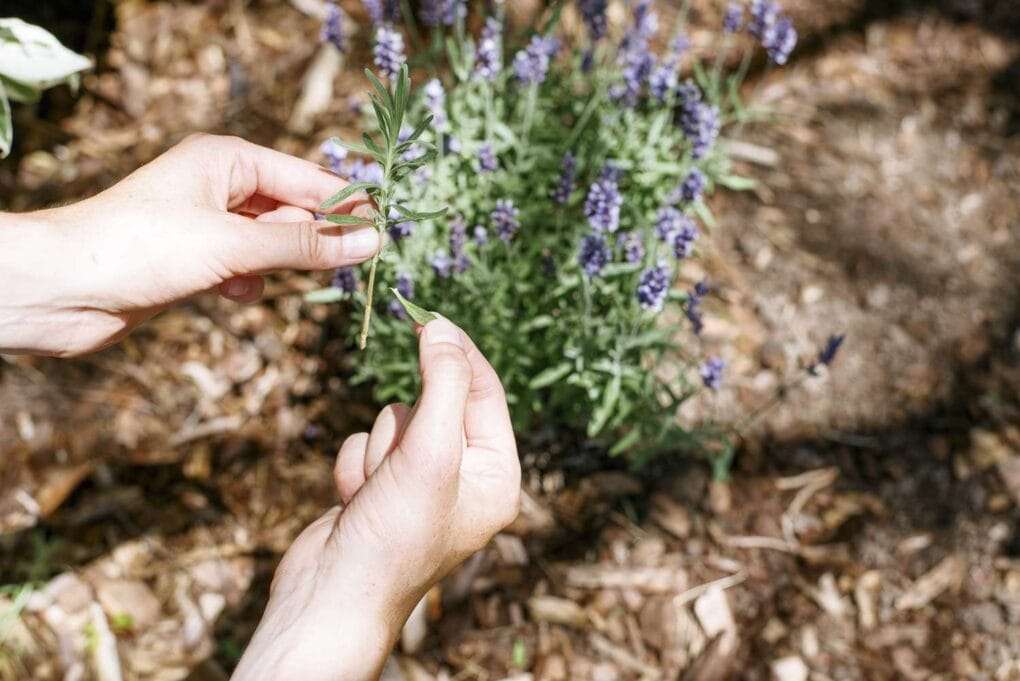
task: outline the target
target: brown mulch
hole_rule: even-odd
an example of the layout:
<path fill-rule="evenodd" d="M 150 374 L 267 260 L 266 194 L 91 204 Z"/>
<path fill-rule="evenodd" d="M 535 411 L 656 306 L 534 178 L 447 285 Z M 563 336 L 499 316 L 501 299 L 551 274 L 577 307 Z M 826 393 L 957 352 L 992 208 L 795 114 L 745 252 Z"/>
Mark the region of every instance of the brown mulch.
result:
<path fill-rule="evenodd" d="M 1019 103 L 1002 84 L 1020 55 L 1009 21 L 993 21 L 1005 3 L 895 3 L 787 2 L 804 34 L 804 49 L 783 72 L 758 72 L 748 93 L 774 109 L 774 120 L 732 136 L 776 155 L 773 161 L 740 160 L 740 171 L 761 181 L 754 193 L 716 195 L 712 206 L 721 223 L 708 239 L 704 269 L 720 287 L 705 340 L 730 360 L 730 386 L 712 403 L 692 403 L 688 419 L 711 411 L 733 421 L 792 382 L 829 332 L 846 331 L 848 344 L 832 371 L 791 391 L 747 431 L 730 484 L 712 483 L 700 463 L 666 461 L 641 478 L 613 471 L 582 477 L 546 464 L 526 474 L 527 503 L 518 523 L 431 595 L 421 643 L 395 656 L 386 678 L 397 679 L 1002 679 L 1020 678 L 1020 543 L 1015 535 L 1020 486 L 1020 349 L 1016 310 L 1020 224 L 1020 139 L 1012 131 Z M 44 582 L 22 603 L 13 591 L 0 611 L 21 614 L 0 639 L 0 679 L 59 678 L 75 663 L 94 670 L 99 652 L 115 647 L 126 679 L 223 678 L 257 622 L 275 560 L 301 528 L 333 502 L 329 470 L 338 442 L 373 418 L 374 407 L 343 380 L 351 364 L 329 310 L 303 307 L 297 294 L 316 284 L 309 276 L 276 277 L 263 304 L 244 308 L 205 298 L 157 318 L 117 348 L 73 363 L 9 357 L 0 362 L 0 575 L 0 583 Z M 0 165 L 3 204 L 18 211 L 90 194 L 196 129 L 231 133 L 314 159 L 316 142 L 353 122 L 346 97 L 363 86 L 354 68 L 337 77 L 335 101 L 307 135 L 288 132 L 286 123 L 314 48 L 315 21 L 286 4 L 132 2 L 119 3 L 101 73 L 89 77 L 73 115 L 53 124 L 26 125 L 18 162 Z M 707 20 L 719 4 L 694 2 Z"/>

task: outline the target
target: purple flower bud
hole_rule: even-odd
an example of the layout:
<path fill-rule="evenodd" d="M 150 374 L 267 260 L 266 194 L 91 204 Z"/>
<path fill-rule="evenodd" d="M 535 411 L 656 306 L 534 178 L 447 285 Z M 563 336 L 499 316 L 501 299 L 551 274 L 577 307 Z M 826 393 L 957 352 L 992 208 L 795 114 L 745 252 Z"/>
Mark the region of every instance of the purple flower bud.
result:
<path fill-rule="evenodd" d="M 498 236 L 504 242 L 509 243 L 516 234 L 519 229 L 520 225 L 518 218 L 519 211 L 515 206 L 512 200 L 506 199 L 498 199 L 495 208 L 489 216 L 492 221 Z"/>
<path fill-rule="evenodd" d="M 623 203 L 623 199 L 619 191 L 618 183 L 615 176 L 617 171 L 607 166 L 601 178 L 597 180 L 591 185 L 585 202 L 584 211 L 592 228 L 597 232 L 615 232 L 619 225 L 620 210 Z"/>
<path fill-rule="evenodd" d="M 693 246 L 694 242 L 698 237 L 698 232 L 693 222 L 684 215 L 684 220 L 680 227 L 672 236 L 672 244 L 675 257 L 679 260 L 689 257 L 693 251 Z"/>
<path fill-rule="evenodd" d="M 403 239 L 409 237 L 413 232 L 416 226 L 415 222 L 406 220 L 400 221 L 401 216 L 399 212 L 391 208 L 388 215 L 390 224 L 389 223 L 388 231 L 393 241 L 398 242 Z"/>
<path fill-rule="evenodd" d="M 449 240 L 451 253 L 455 255 L 463 253 L 467 240 L 467 230 L 466 223 L 462 216 L 458 215 L 450 221 L 450 233 Z"/>
<path fill-rule="evenodd" d="M 637 44 L 621 54 L 620 60 L 621 66 L 621 82 L 614 85 L 610 90 L 610 95 L 613 100 L 619 102 L 625 106 L 632 107 L 637 103 L 643 83 L 649 79 L 654 63 L 654 58 L 646 44 Z"/>
<path fill-rule="evenodd" d="M 430 26 L 437 26 L 441 25 L 450 26 L 454 25 L 458 19 L 463 19 L 467 13 L 467 8 L 464 0 L 424 0 L 422 4 L 421 15 L 423 23 Z"/>
<path fill-rule="evenodd" d="M 343 163 L 347 157 L 348 153 L 347 149 L 332 139 L 324 141 L 318 148 L 323 155 L 329 168 L 334 172 L 338 174 L 344 174 L 343 169 Z"/>
<path fill-rule="evenodd" d="M 579 9 L 592 41 L 598 41 L 606 35 L 608 27 L 607 16 L 607 0 L 579 0 Z"/>
<path fill-rule="evenodd" d="M 636 293 L 639 304 L 643 309 L 657 313 L 663 308 L 670 284 L 671 273 L 667 265 L 660 263 L 645 270 L 640 277 Z"/>
<path fill-rule="evenodd" d="M 664 102 L 667 96 L 677 85 L 677 63 L 672 57 L 662 61 L 654 68 L 649 76 L 649 92 L 658 102 Z"/>
<path fill-rule="evenodd" d="M 344 25 L 345 15 L 338 5 L 331 3 L 326 7 L 326 16 L 320 30 L 320 40 L 325 43 L 332 43 L 340 52 L 345 52 L 347 48 L 347 42 L 344 33 Z"/>
<path fill-rule="evenodd" d="M 716 357 L 711 357 L 700 368 L 699 373 L 704 385 L 711 390 L 716 391 L 721 387 L 725 366 L 725 362 L 720 358 Z"/>
<path fill-rule="evenodd" d="M 544 82 L 552 59 L 559 48 L 559 41 L 552 37 L 536 36 L 532 37 L 527 47 L 519 51 L 515 56 L 513 64 L 515 75 L 518 81 L 526 85 L 535 85 Z"/>
<path fill-rule="evenodd" d="M 582 241 L 578 257 L 578 261 L 584 272 L 589 278 L 598 276 L 609 261 L 611 254 L 605 239 L 601 234 L 596 233 L 585 236 Z"/>
<path fill-rule="evenodd" d="M 701 91 L 691 81 L 687 81 L 676 90 L 680 101 L 679 124 L 682 130 L 692 145 L 692 156 L 696 161 L 706 156 L 718 137 L 720 125 L 718 108 L 702 101 Z"/>
<path fill-rule="evenodd" d="M 617 241 L 618 245 L 621 249 L 624 260 L 629 263 L 637 263 L 643 260 L 645 255 L 645 247 L 644 242 L 640 233 L 636 231 L 619 234 Z"/>
<path fill-rule="evenodd" d="M 395 78 L 400 71 L 406 60 L 404 52 L 404 42 L 402 34 L 391 26 L 384 24 L 377 28 L 375 34 L 375 45 L 373 50 L 374 62 L 381 72 L 390 79 Z"/>
<path fill-rule="evenodd" d="M 377 25 L 387 22 L 395 22 L 399 20 L 400 11 L 399 4 L 399 0 L 362 0 L 362 4 L 369 15 L 373 23 Z"/>
<path fill-rule="evenodd" d="M 553 191 L 551 195 L 554 202 L 560 205 L 566 204 L 574 191 L 576 179 L 576 159 L 572 153 L 568 151 L 564 155 L 562 161 L 562 170 L 557 187 Z"/>
<path fill-rule="evenodd" d="M 492 81 L 502 69 L 502 23 L 497 17 L 488 17 L 482 30 L 475 57 L 475 75 L 482 80 Z"/>
<path fill-rule="evenodd" d="M 351 182 L 367 182 L 377 184 L 381 184 L 383 180 L 383 169 L 379 164 L 373 161 L 367 162 L 357 159 L 345 166 L 346 174 Z"/>
<path fill-rule="evenodd" d="M 781 66 L 786 64 L 790 55 L 797 44 L 798 34 L 791 21 L 788 17 L 783 16 L 765 30 L 762 37 L 762 44 L 766 48 L 769 58 L 776 64 Z"/>
<path fill-rule="evenodd" d="M 723 30 L 727 33 L 736 33 L 742 28 L 744 11 L 743 4 L 736 2 L 731 2 L 728 6 L 723 21 Z"/>
<path fill-rule="evenodd" d="M 750 13 L 751 17 L 748 26 L 748 30 L 752 35 L 762 41 L 766 33 L 771 27 L 773 27 L 779 16 L 780 10 L 778 3 L 771 0 L 753 0 L 751 6 Z"/>
<path fill-rule="evenodd" d="M 690 48 L 690 41 L 687 35 L 683 33 L 677 33 L 671 41 L 669 48 L 672 56 L 679 60 L 682 55 Z"/>
<path fill-rule="evenodd" d="M 687 227 L 693 228 L 693 221 L 681 211 L 671 206 L 667 206 L 660 209 L 657 214 L 655 224 L 655 234 L 662 242 L 671 243 L 675 235 Z"/>
<path fill-rule="evenodd" d="M 432 124 L 434 129 L 441 132 L 447 127 L 447 118 L 445 110 L 445 105 L 446 93 L 440 80 L 435 77 L 425 84 L 423 89 L 425 106 L 433 118 Z"/>
<path fill-rule="evenodd" d="M 493 151 L 491 144 L 486 143 L 481 146 L 478 153 L 480 171 L 488 173 L 496 171 L 499 167 L 498 161 Z"/>
<path fill-rule="evenodd" d="M 432 257 L 429 262 L 433 270 L 437 277 L 445 279 L 451 276 L 453 268 L 453 261 L 446 251 L 438 250 Z"/>
<path fill-rule="evenodd" d="M 413 300 L 415 288 L 413 280 L 409 274 L 405 273 L 398 273 L 395 279 L 394 287 L 406 300 Z M 387 307 L 389 312 L 396 318 L 403 319 L 407 318 L 406 312 L 400 302 L 394 298 L 390 300 Z"/>
<path fill-rule="evenodd" d="M 679 188 L 680 199 L 686 203 L 692 203 L 700 198 L 704 190 L 707 180 L 701 170 L 697 168 L 693 168 L 681 184 Z"/>
<path fill-rule="evenodd" d="M 357 273 L 354 268 L 348 267 L 336 269 L 331 284 L 332 287 L 349 294 L 353 293 L 357 290 L 358 280 Z"/>
<path fill-rule="evenodd" d="M 487 244 L 489 239 L 488 230 L 482 225 L 476 225 L 473 230 L 473 239 L 477 246 L 482 246 Z"/>
<path fill-rule="evenodd" d="M 685 315 L 691 323 L 693 331 L 696 335 L 700 335 L 704 326 L 702 313 L 700 308 L 703 298 L 708 294 L 709 290 L 708 285 L 703 281 L 696 284 L 693 290 L 689 291 L 685 307 Z"/>
<path fill-rule="evenodd" d="M 580 66 L 582 73 L 587 74 L 591 72 L 594 67 L 594 49 L 588 49 L 583 52 L 582 55 Z"/>

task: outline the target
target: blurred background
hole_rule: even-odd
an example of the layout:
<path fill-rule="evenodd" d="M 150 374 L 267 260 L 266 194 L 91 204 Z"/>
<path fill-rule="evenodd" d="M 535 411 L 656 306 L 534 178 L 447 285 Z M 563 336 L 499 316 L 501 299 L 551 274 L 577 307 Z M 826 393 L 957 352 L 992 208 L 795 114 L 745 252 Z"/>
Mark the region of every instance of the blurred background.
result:
<path fill-rule="evenodd" d="M 714 481 L 704 463 L 673 459 L 635 473 L 571 444 L 530 445 L 525 452 L 525 504 L 518 522 L 435 591 L 409 625 L 384 679 L 422 680 L 713 679 L 1020 679 L 1020 288 L 1020 4 L 1013 0 L 785 0 L 802 39 L 786 70 L 752 69 L 744 94 L 773 110 L 773 118 L 732 135 L 739 173 L 761 181 L 752 193 L 718 192 L 710 201 L 720 224 L 706 236 L 704 266 L 721 289 L 707 335 L 728 344 L 733 355 L 728 383 L 712 409 L 733 423 L 781 395 L 777 405 L 744 433 L 729 482 Z M 160 315 L 114 349 L 72 362 L 3 356 L 0 370 L 0 679 L 94 678 L 96 651 L 117 650 L 125 679 L 226 679 L 258 621 L 277 559 L 300 530 L 333 502 L 331 462 L 342 438 L 369 425 L 378 406 L 344 380 L 357 358 L 339 334 L 335 308 L 305 306 L 300 297 L 329 278 L 289 274 L 272 278 L 262 303 L 244 308 L 210 297 Z M 0 12 L 42 25 L 97 63 L 77 94 L 58 87 L 36 105 L 15 107 L 15 151 L 0 164 L 0 210 L 24 211 L 89 197 L 196 130 L 232 134 L 319 162 L 318 145 L 330 135 L 354 131 L 371 26 L 358 0 L 340 2 L 360 30 L 345 63 L 320 56 L 318 0 L 116 1 L 6 0 Z M 826 376 L 782 391 L 832 331 L 847 333 L 844 349 Z M 725 7 L 718 0 L 692 0 L 691 37 L 704 53 Z M 334 88 L 325 108 L 309 103 L 306 91 L 315 77 Z M 532 0 L 513 0 L 510 17 L 535 13 Z"/>

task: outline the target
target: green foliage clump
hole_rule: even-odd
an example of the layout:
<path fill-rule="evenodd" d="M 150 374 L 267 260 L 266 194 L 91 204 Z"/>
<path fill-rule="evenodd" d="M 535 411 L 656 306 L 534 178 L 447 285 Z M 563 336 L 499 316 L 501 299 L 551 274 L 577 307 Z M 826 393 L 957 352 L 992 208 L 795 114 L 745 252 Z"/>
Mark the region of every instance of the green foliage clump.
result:
<path fill-rule="evenodd" d="M 445 84 L 433 80 L 408 106 L 410 122 L 435 116 L 400 153 L 428 160 L 395 182 L 384 168 L 383 181 L 367 186 L 378 197 L 384 185 L 393 193 L 379 225 L 395 236 L 381 257 L 384 274 L 363 287 L 347 272 L 344 284 L 311 296 L 319 300 L 354 298 L 349 324 L 353 336 L 375 306 L 371 342 L 357 364 L 355 381 L 371 384 L 379 402 L 413 401 L 417 393 L 416 337 L 403 309 L 386 293 L 394 284 L 405 297 L 458 323 L 469 333 L 500 374 L 519 433 L 543 426 L 576 431 L 637 462 L 663 450 L 703 448 L 716 433 L 685 430 L 676 419 L 677 407 L 700 388 L 701 350 L 681 342 L 700 321 L 700 293 L 671 287 L 691 252 L 679 253 L 675 241 L 656 228 L 661 209 L 673 207 L 707 228 L 714 222 L 703 198 L 719 186 L 744 189 L 752 183 L 731 173 L 729 160 L 713 133 L 745 116 L 736 94 L 740 76 L 724 78 L 716 68 L 690 64 L 685 75 L 659 97 L 647 93 L 630 102 L 621 101 L 620 87 L 628 81 L 627 62 L 612 45 L 552 55 L 555 38 L 533 36 L 523 59 L 506 50 L 494 77 L 479 77 L 479 46 L 459 27 L 446 42 Z M 589 200 L 592 185 L 612 175 L 621 200 L 617 225 L 598 231 L 591 216 L 601 210 Z M 543 78 L 521 78 L 522 61 L 547 48 L 551 55 Z M 695 169 L 703 175 L 704 188 L 682 200 L 680 188 Z M 593 234 L 603 239 L 603 260 L 582 255 L 582 243 Z M 711 120 L 685 120 L 685 86 L 705 107 L 692 113 Z M 710 126 L 708 150 L 695 150 L 692 128 L 700 122 Z M 374 106 L 374 125 L 391 138 L 397 132 L 385 121 L 389 113 Z M 662 298 L 640 288 L 652 281 L 650 271 L 663 274 Z M 575 181 L 564 189 L 564 157 L 573 156 Z M 423 220 L 408 216 L 445 206 L 444 215 Z M 367 156 L 379 161 L 386 157 L 369 149 Z"/>

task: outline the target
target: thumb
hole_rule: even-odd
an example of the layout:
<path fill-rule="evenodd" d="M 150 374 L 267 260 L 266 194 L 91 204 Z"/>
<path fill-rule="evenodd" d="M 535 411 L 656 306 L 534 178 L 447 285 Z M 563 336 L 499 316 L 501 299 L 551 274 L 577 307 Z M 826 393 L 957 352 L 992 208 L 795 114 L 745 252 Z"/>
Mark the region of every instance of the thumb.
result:
<path fill-rule="evenodd" d="M 432 484 L 445 484 L 455 479 L 459 472 L 464 440 L 464 416 L 472 379 L 472 370 L 467 356 L 462 333 L 454 324 L 444 318 L 427 323 L 420 336 L 419 352 L 423 389 L 412 417 L 401 440 L 402 453 L 424 468 L 424 473 Z"/>
<path fill-rule="evenodd" d="M 236 275 L 281 269 L 324 270 L 353 265 L 374 257 L 381 245 L 379 234 L 372 225 L 343 226 L 308 219 L 295 221 L 272 221 L 238 218 L 227 226 L 227 240 L 231 243 L 224 259 Z M 372 209 L 365 207 L 366 213 Z"/>

